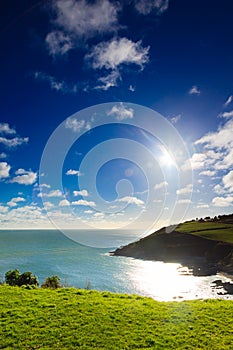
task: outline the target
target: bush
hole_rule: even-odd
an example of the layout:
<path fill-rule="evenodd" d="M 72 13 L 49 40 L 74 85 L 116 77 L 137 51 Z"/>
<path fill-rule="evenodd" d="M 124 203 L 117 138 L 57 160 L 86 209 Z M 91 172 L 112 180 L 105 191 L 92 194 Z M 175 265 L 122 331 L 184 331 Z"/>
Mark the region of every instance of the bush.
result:
<path fill-rule="evenodd" d="M 21 274 L 20 274 L 19 270 L 15 269 L 16 270 L 11 270 L 5 273 L 5 282 L 10 285 L 12 286 L 16 286 L 29 285 L 38 286 L 39 284 L 37 277 L 30 272 L 25 272 Z"/>
<path fill-rule="evenodd" d="M 13 270 L 10 270 L 6 272 L 5 277 L 5 282 L 11 286 L 17 286 L 19 281 L 20 273 L 17 269 Z"/>
<path fill-rule="evenodd" d="M 44 288 L 49 288 L 56 289 L 61 287 L 60 280 L 61 279 L 57 276 L 54 276 L 54 275 L 50 277 L 47 277 L 45 281 L 42 283 L 41 287 Z"/>

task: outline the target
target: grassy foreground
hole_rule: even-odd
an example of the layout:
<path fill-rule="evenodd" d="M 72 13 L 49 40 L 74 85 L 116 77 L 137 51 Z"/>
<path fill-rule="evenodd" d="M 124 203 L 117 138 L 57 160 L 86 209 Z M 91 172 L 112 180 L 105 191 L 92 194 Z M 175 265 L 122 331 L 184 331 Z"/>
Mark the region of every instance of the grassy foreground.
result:
<path fill-rule="evenodd" d="M 0 349 L 117 349 L 212 349 L 221 350 L 232 349 L 233 339 L 233 301 L 216 300 L 176 302 L 157 302 L 151 299 L 130 295 L 112 294 L 108 292 L 103 292 L 79 290 L 71 288 L 54 290 L 42 289 L 28 290 L 18 287 L 0 286 L 0 311 L 1 315 L 0 328 Z"/>

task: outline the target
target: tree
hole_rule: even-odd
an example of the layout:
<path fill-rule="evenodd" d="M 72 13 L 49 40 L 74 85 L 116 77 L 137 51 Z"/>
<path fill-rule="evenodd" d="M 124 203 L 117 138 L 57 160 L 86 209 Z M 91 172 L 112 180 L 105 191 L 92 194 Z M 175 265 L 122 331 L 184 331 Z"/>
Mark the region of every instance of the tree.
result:
<path fill-rule="evenodd" d="M 13 286 L 31 285 L 38 286 L 39 284 L 37 277 L 30 272 L 25 272 L 21 274 L 20 274 L 19 270 L 15 269 L 16 270 L 11 270 L 5 273 L 5 282 L 10 285 Z"/>
<path fill-rule="evenodd" d="M 17 269 L 13 270 L 10 270 L 5 273 L 5 282 L 10 285 L 13 286 L 17 286 L 19 281 L 20 273 Z"/>
<path fill-rule="evenodd" d="M 41 287 L 44 288 L 49 288 L 56 289 L 61 287 L 60 280 L 61 279 L 57 276 L 54 276 L 54 275 L 50 277 L 47 277 L 45 281 L 42 283 Z"/>
<path fill-rule="evenodd" d="M 22 273 L 19 277 L 18 284 L 18 286 L 27 285 L 31 285 L 38 286 L 39 284 L 39 282 L 36 276 L 31 273 L 33 272 L 26 272 Z"/>

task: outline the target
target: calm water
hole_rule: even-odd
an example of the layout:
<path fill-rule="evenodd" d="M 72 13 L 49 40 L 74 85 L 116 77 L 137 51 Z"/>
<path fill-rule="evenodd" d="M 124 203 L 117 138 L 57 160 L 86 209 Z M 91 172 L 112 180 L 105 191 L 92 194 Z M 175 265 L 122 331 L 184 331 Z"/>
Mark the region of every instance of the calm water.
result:
<path fill-rule="evenodd" d="M 195 277 L 191 275 L 184 275 L 180 269 L 180 264 L 171 264 L 159 262 L 145 261 L 122 257 L 113 257 L 108 254 L 110 249 L 106 249 L 86 247 L 72 241 L 58 231 L 48 230 L 38 230 L 12 231 L 8 230 L 6 231 L 0 231 L 0 276 L 2 280 L 6 271 L 17 268 L 22 272 L 27 271 L 31 271 L 38 276 L 40 283 L 48 276 L 57 275 L 61 278 L 62 283 L 66 285 L 85 288 L 89 283 L 91 289 L 104 290 L 123 293 L 134 293 L 142 295 L 150 296 L 158 300 L 178 300 L 200 298 L 214 298 L 219 297 L 216 292 L 211 287 L 211 282 L 220 278 L 225 281 L 230 280 L 222 276 L 200 277 Z M 129 240 L 130 236 L 124 236 L 118 242 L 123 242 Z M 220 296 L 226 299 L 233 299 L 233 296 Z"/>

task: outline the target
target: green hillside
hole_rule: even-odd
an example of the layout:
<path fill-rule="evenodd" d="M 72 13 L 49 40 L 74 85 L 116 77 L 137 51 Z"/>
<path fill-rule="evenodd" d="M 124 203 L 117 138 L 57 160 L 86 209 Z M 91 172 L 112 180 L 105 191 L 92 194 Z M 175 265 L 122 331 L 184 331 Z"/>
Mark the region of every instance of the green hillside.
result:
<path fill-rule="evenodd" d="M 176 229 L 176 231 L 181 232 L 189 233 L 192 234 L 209 239 L 213 240 L 226 242 L 231 243 L 233 243 L 233 224 L 224 223 L 220 222 L 196 222 L 190 221 L 192 222 L 187 222 L 179 225 Z"/>
<path fill-rule="evenodd" d="M 233 301 L 214 300 L 177 302 L 158 302 L 151 299 L 132 295 L 114 294 L 107 292 L 88 291 L 62 288 L 58 290 L 39 289 L 29 290 L 19 287 L 0 286 L 0 311 L 1 315 L 0 332 L 0 349 L 65 349 L 69 350 L 76 349 L 105 349 L 109 350 L 138 349 L 159 349 L 163 350 L 182 349 L 197 349 L 228 350 L 232 349 L 233 337 L 232 309 Z"/>

